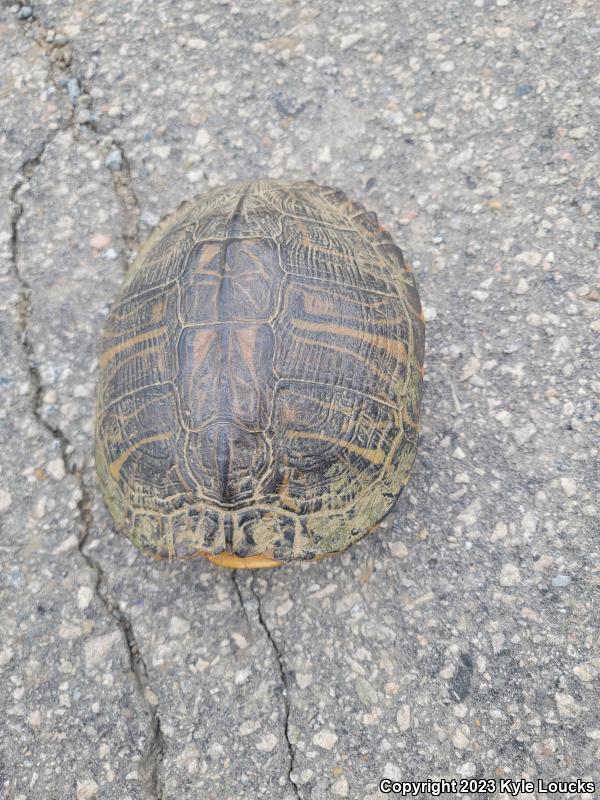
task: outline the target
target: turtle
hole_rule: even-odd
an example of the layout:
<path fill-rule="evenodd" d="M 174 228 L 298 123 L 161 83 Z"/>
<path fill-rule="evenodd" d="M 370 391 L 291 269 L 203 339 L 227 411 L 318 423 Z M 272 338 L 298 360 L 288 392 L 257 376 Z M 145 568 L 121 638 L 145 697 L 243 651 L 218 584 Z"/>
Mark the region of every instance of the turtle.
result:
<path fill-rule="evenodd" d="M 187 201 L 158 224 L 139 251 L 108 314 L 99 349 L 95 455 L 99 485 L 117 529 L 144 553 L 163 560 L 203 556 L 218 565 L 235 568 L 266 567 L 317 559 L 344 551 L 374 529 L 393 507 L 406 484 L 417 452 L 424 358 L 424 319 L 412 269 L 375 214 L 340 190 L 308 180 L 257 179 L 216 188 Z"/>

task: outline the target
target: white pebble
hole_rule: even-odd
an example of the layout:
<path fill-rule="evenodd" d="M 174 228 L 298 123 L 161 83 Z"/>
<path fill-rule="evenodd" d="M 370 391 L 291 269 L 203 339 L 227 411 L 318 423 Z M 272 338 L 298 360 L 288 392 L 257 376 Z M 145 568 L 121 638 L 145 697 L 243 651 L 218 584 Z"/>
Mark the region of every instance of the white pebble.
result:
<path fill-rule="evenodd" d="M 256 748 L 260 751 L 265 752 L 272 752 L 275 748 L 277 744 L 277 736 L 272 733 L 268 733 L 256 744 Z"/>
<path fill-rule="evenodd" d="M 539 522 L 538 518 L 533 511 L 527 511 L 523 516 L 521 520 L 521 528 L 524 534 L 529 535 L 533 534 L 537 529 Z"/>
<path fill-rule="evenodd" d="M 496 541 L 502 539 L 506 537 L 508 533 L 508 528 L 505 522 L 497 522 L 492 533 L 491 541 Z"/>
<path fill-rule="evenodd" d="M 312 682 L 313 678 L 311 673 L 298 672 L 295 676 L 297 683 L 301 690 L 306 689 Z"/>
<path fill-rule="evenodd" d="M 340 42 L 340 46 L 341 50 L 345 50 L 351 47 L 361 41 L 363 37 L 361 33 L 355 33 L 354 34 L 350 34 L 341 37 Z"/>
<path fill-rule="evenodd" d="M 569 133 L 570 138 L 578 140 L 582 139 L 586 137 L 588 133 L 588 127 L 578 127 L 570 130 Z"/>
<path fill-rule="evenodd" d="M 190 625 L 189 621 L 177 616 L 172 616 L 170 623 L 170 631 L 171 635 L 176 636 L 181 636 L 187 633 L 190 629 Z"/>
<path fill-rule="evenodd" d="M 85 780 L 77 783 L 76 798 L 78 800 L 92 800 L 97 797 L 99 788 L 95 781 L 91 780 Z"/>
<path fill-rule="evenodd" d="M 513 564 L 508 563 L 503 566 L 500 576 L 500 584 L 506 587 L 518 585 L 521 580 L 520 570 Z"/>
<path fill-rule="evenodd" d="M 336 734 L 332 731 L 324 730 L 314 735 L 312 740 L 314 744 L 321 748 L 329 751 L 332 750 L 336 743 L 338 738 Z"/>
<path fill-rule="evenodd" d="M 349 791 L 349 786 L 348 781 L 344 775 L 341 775 L 337 780 L 331 787 L 331 791 L 334 796 L 341 797 L 348 797 Z"/>
<path fill-rule="evenodd" d="M 422 307 L 423 314 L 426 322 L 430 322 L 436 319 L 437 314 L 437 310 L 434 306 L 424 305 Z"/>
<path fill-rule="evenodd" d="M 533 251 L 523 251 L 516 256 L 515 259 L 517 262 L 526 264 L 527 266 L 534 267 L 538 265 L 542 260 L 542 256 L 540 253 Z"/>
<path fill-rule="evenodd" d="M 459 749 L 463 749 L 467 747 L 469 743 L 469 740 L 467 735 L 468 731 L 467 726 L 461 726 L 456 729 L 455 733 L 452 739 L 452 742 L 455 747 Z"/>
<path fill-rule="evenodd" d="M 529 325 L 533 327 L 538 327 L 542 325 L 543 321 L 542 317 L 538 314 L 534 312 L 527 315 L 526 320 Z"/>
<path fill-rule="evenodd" d="M 236 672 L 234 679 L 234 682 L 236 686 L 243 685 L 248 680 L 252 672 L 251 667 L 246 667 Z"/>
<path fill-rule="evenodd" d="M 12 497 L 9 491 L 0 488 L 0 513 L 6 511 L 10 506 L 12 501 Z"/>
<path fill-rule="evenodd" d="M 325 145 L 325 146 L 321 148 L 318 152 L 317 159 L 319 163 L 331 163 L 332 159 L 331 153 L 331 149 L 329 145 Z"/>
<path fill-rule="evenodd" d="M 520 278 L 515 289 L 516 293 L 521 295 L 527 293 L 529 288 L 527 280 L 524 278 Z"/>
<path fill-rule="evenodd" d="M 191 38 L 186 41 L 186 46 L 191 49 L 200 50 L 205 49 L 206 45 L 207 44 L 205 40 L 198 38 Z"/>
<path fill-rule="evenodd" d="M 242 722 L 239 728 L 239 732 L 241 736 L 246 736 L 251 734 L 255 731 L 260 727 L 260 723 L 256 720 L 247 720 Z"/>
<path fill-rule="evenodd" d="M 560 480 L 561 485 L 564 492 L 567 497 L 572 497 L 576 494 L 577 490 L 576 483 L 574 479 L 567 477 L 562 477 Z"/>
<path fill-rule="evenodd" d="M 195 144 L 200 147 L 203 147 L 209 144 L 211 138 L 209 133 L 204 129 L 200 129 L 197 133 L 195 139 Z"/>
<path fill-rule="evenodd" d="M 398 727 L 400 731 L 406 731 L 409 729 L 411 720 L 411 710 L 409 704 L 403 704 L 397 713 L 396 720 Z"/>
<path fill-rule="evenodd" d="M 35 709 L 37 710 L 32 711 L 28 718 L 29 725 L 33 728 L 40 728 L 42 719 L 39 709 Z"/>
<path fill-rule="evenodd" d="M 430 128 L 440 130 L 445 128 L 445 123 L 440 119 L 434 116 L 431 116 L 428 121 L 428 125 Z"/>
<path fill-rule="evenodd" d="M 91 601 L 93 596 L 93 592 L 91 588 L 87 586 L 81 586 L 78 591 L 78 597 L 77 604 L 79 609 L 83 610 L 87 609 Z"/>
<path fill-rule="evenodd" d="M 222 96 L 225 96 L 231 92 L 232 86 L 231 82 L 226 80 L 222 81 L 219 81 L 214 84 L 214 87 L 217 93 Z"/>
<path fill-rule="evenodd" d="M 522 446 L 528 441 L 536 434 L 537 430 L 533 423 L 529 423 L 519 428 L 515 429 L 512 434 L 514 440 L 518 446 Z"/>
<path fill-rule="evenodd" d="M 56 480 L 62 480 L 65 476 L 65 468 L 63 460 L 60 457 L 49 462 L 46 466 L 46 470 L 49 475 Z"/>

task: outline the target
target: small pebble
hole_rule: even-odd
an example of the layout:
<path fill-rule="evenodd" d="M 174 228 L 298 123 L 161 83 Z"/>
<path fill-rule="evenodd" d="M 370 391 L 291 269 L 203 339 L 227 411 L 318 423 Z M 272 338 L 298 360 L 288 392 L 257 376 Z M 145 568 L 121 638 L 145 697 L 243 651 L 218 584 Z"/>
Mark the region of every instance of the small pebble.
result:
<path fill-rule="evenodd" d="M 297 672 L 295 678 L 296 676 L 296 681 L 301 690 L 305 689 L 311 684 L 313 679 L 311 673 Z"/>
<path fill-rule="evenodd" d="M 437 309 L 433 306 L 425 304 L 422 307 L 423 314 L 426 322 L 431 322 L 436 319 L 437 313 Z"/>
<path fill-rule="evenodd" d="M 111 170 L 120 170 L 122 163 L 122 156 L 120 150 L 116 148 L 113 148 L 106 157 L 104 162 L 105 166 Z"/>
<path fill-rule="evenodd" d="M 312 740 L 314 744 L 323 749 L 328 750 L 332 750 L 336 743 L 338 738 L 334 732 L 325 730 L 327 731 L 322 731 L 314 735 Z"/>
<path fill-rule="evenodd" d="M 238 686 L 246 683 L 250 676 L 252 671 L 251 667 L 246 667 L 236 672 L 234 679 L 234 683 Z"/>
<path fill-rule="evenodd" d="M 68 79 L 66 84 L 69 97 L 73 106 L 75 106 L 79 97 L 81 93 L 81 88 L 79 82 L 77 78 Z"/>
<path fill-rule="evenodd" d="M 466 748 L 469 744 L 469 740 L 466 734 L 468 730 L 465 725 L 457 728 L 453 737 L 452 740 L 453 745 L 458 749 L 462 749 Z"/>
<path fill-rule="evenodd" d="M 232 89 L 232 85 L 230 81 L 223 80 L 225 81 L 219 81 L 214 84 L 214 88 L 217 93 L 222 96 L 226 96 L 230 93 Z"/>
<path fill-rule="evenodd" d="M 176 636 L 182 636 L 189 632 L 191 626 L 190 622 L 178 616 L 172 616 L 170 623 L 170 631 L 171 635 Z"/>
<path fill-rule="evenodd" d="M 53 479 L 58 480 L 62 480 L 65 476 L 65 466 L 62 458 L 57 458 L 49 462 L 46 466 L 46 471 Z"/>
<path fill-rule="evenodd" d="M 189 48 L 195 50 L 202 50 L 206 48 L 207 44 L 205 40 L 198 38 L 191 38 L 185 41 L 185 45 Z"/>
<path fill-rule="evenodd" d="M 35 729 L 40 727 L 42 719 L 39 709 L 36 709 L 30 713 L 28 718 L 28 722 L 31 727 Z"/>
<path fill-rule="evenodd" d="M 6 511 L 10 506 L 12 501 L 12 497 L 9 491 L 4 489 L 0 489 L 0 513 Z"/>
<path fill-rule="evenodd" d="M 92 800 L 98 796 L 99 787 L 95 781 L 91 780 L 85 780 L 77 783 L 76 800 Z"/>
<path fill-rule="evenodd" d="M 340 49 L 345 50 L 351 47 L 361 41 L 363 37 L 363 35 L 359 33 L 355 33 L 353 34 L 349 34 L 341 37 L 340 42 Z"/>
<path fill-rule="evenodd" d="M 517 294 L 522 295 L 527 293 L 529 288 L 527 280 L 524 278 L 520 278 L 517 284 L 515 291 Z"/>
<path fill-rule="evenodd" d="M 569 133 L 570 138 L 577 140 L 583 139 L 587 136 L 588 132 L 588 127 L 578 127 L 570 130 Z"/>
<path fill-rule="evenodd" d="M 272 733 L 268 733 L 261 739 L 257 742 L 256 747 L 259 751 L 264 752 L 272 752 L 277 745 L 278 740 L 276 735 Z"/>
<path fill-rule="evenodd" d="M 567 575 L 561 574 L 557 574 L 552 580 L 552 586 L 560 588 L 568 586 L 571 582 L 571 577 Z"/>
<path fill-rule="evenodd" d="M 411 718 L 411 710 L 409 705 L 403 704 L 400 709 L 397 713 L 396 720 L 399 730 L 403 732 L 408 730 L 410 726 Z"/>
<path fill-rule="evenodd" d="M 317 155 L 317 159 L 319 163 L 331 163 L 332 159 L 331 153 L 331 149 L 329 145 L 325 145 L 319 150 Z"/>
<path fill-rule="evenodd" d="M 349 786 L 347 778 L 342 774 L 333 784 L 331 787 L 331 792 L 334 796 L 339 797 L 348 797 L 349 793 Z"/>
<path fill-rule="evenodd" d="M 93 235 L 90 239 L 90 243 L 91 247 L 95 250 L 100 251 L 106 248 L 111 242 L 112 238 L 110 234 L 97 233 Z"/>
<path fill-rule="evenodd" d="M 519 569 L 515 565 L 508 563 L 503 566 L 500 576 L 500 585 L 507 587 L 518 585 L 521 581 L 521 577 Z"/>
<path fill-rule="evenodd" d="M 530 267 L 535 267 L 540 264 L 542 260 L 542 256 L 540 253 L 533 251 L 523 251 L 516 256 L 515 260 L 520 263 L 523 263 Z"/>
<path fill-rule="evenodd" d="M 208 145 L 211 139 L 210 134 L 204 129 L 200 129 L 197 133 L 195 139 L 195 144 L 200 147 L 204 147 Z"/>
<path fill-rule="evenodd" d="M 22 6 L 17 12 L 17 18 L 23 20 L 31 18 L 33 14 L 33 9 L 29 6 Z"/>
<path fill-rule="evenodd" d="M 91 601 L 93 596 L 93 592 L 91 588 L 87 586 L 81 586 L 78 591 L 78 596 L 77 603 L 79 610 L 85 610 L 89 605 Z"/>
<path fill-rule="evenodd" d="M 577 490 L 576 483 L 572 478 L 566 477 L 561 477 L 560 481 L 563 491 L 567 497 L 572 497 L 576 494 Z"/>
<path fill-rule="evenodd" d="M 526 443 L 536 434 L 537 430 L 533 423 L 529 423 L 514 430 L 512 434 L 514 440 L 519 447 L 524 445 Z"/>
<path fill-rule="evenodd" d="M 429 127 L 435 130 L 441 130 L 445 128 L 445 123 L 438 117 L 433 116 L 428 119 L 428 123 L 427 123 Z"/>

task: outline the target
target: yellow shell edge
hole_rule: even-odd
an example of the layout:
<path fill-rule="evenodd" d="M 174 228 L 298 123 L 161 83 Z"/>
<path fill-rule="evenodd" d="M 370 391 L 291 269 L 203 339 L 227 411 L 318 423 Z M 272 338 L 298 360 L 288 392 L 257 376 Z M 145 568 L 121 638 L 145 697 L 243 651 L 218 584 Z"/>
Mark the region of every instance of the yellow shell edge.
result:
<path fill-rule="evenodd" d="M 246 569 L 269 568 L 281 566 L 281 562 L 275 560 L 263 554 L 259 554 L 245 557 L 240 557 L 224 552 L 217 555 L 202 553 L 203 557 L 215 564 L 219 566 L 234 569 Z"/>

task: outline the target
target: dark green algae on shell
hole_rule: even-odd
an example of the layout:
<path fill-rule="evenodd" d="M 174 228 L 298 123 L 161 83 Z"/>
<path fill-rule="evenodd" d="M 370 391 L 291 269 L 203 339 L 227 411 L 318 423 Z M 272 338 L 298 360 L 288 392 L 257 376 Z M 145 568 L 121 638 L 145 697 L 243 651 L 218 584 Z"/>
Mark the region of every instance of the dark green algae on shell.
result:
<path fill-rule="evenodd" d="M 263 180 L 223 187 L 186 202 L 156 228 L 138 255 L 108 316 L 100 348 L 96 436 L 96 464 L 100 486 L 117 528 L 148 554 L 161 558 L 212 557 L 224 564 L 228 558 L 281 562 L 315 558 L 342 551 L 365 535 L 389 512 L 408 479 L 417 449 L 424 352 L 424 323 L 414 278 L 400 251 L 372 214 L 337 190 L 312 183 Z"/>

